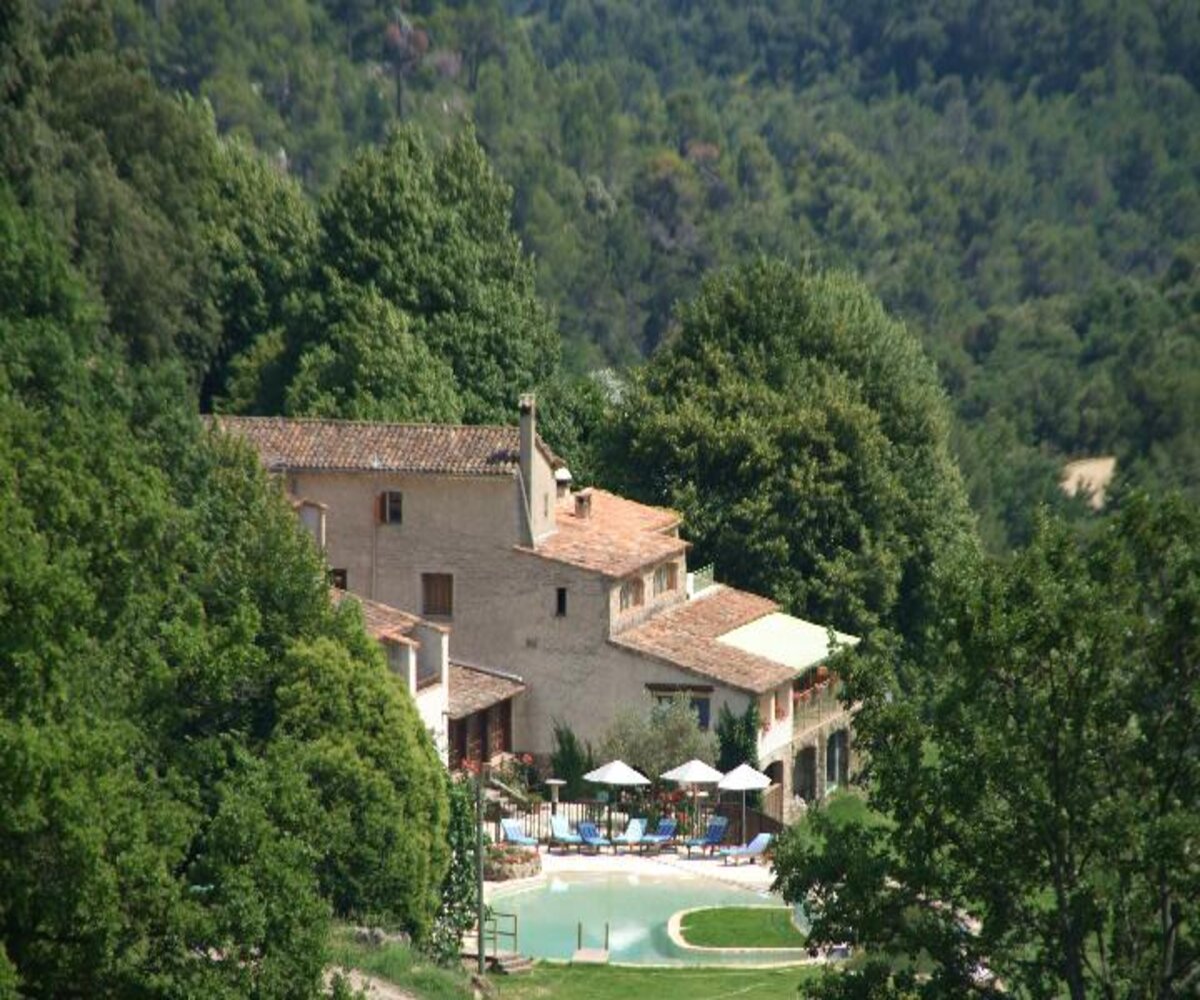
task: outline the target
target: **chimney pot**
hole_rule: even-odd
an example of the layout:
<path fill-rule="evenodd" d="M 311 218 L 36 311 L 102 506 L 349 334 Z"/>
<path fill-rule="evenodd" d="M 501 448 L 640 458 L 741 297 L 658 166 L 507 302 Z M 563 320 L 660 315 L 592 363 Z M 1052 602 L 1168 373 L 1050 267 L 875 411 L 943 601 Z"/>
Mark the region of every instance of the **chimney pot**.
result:
<path fill-rule="evenodd" d="M 589 487 L 575 494 L 575 513 L 578 518 L 585 519 L 589 519 L 591 514 L 592 491 Z"/>

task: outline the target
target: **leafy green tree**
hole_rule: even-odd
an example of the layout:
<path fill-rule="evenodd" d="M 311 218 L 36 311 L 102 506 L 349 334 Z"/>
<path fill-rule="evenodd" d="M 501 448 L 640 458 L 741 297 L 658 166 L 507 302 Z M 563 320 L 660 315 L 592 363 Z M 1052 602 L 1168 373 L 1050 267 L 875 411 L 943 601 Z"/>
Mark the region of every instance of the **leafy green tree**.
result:
<path fill-rule="evenodd" d="M 629 707 L 618 712 L 607 729 L 601 743 L 600 754 L 604 760 L 620 758 L 655 782 L 663 772 L 685 761 L 695 758 L 710 763 L 716 759 L 716 737 L 700 729 L 696 712 L 688 695 L 681 693 L 666 701 L 649 700 L 646 704 Z"/>
<path fill-rule="evenodd" d="M 302 355 L 283 401 L 283 411 L 289 414 L 409 422 L 462 422 L 463 405 L 451 367 L 413 334 L 410 318 L 371 289 L 341 288 L 326 294 L 323 313 L 325 321 L 323 338 Z"/>
<path fill-rule="evenodd" d="M 1156 501 L 1132 495 L 1108 528 L 1079 543 L 1062 525 L 1042 521 L 1030 546 L 1008 563 L 968 561 L 947 567 L 947 596 L 937 637 L 944 654 L 930 663 L 926 699 L 899 698 L 894 675 L 879 658 L 854 658 L 849 696 L 862 699 L 855 739 L 866 752 L 871 803 L 883 815 L 839 830 L 818 821 L 812 838 L 788 834 L 777 856 L 780 886 L 788 899 L 806 901 L 816 940 L 854 940 L 881 957 L 927 962 L 929 979 L 895 983 L 922 996 L 965 995 L 988 969 L 1007 992 L 1024 995 L 1185 997 L 1200 977 L 1196 866 L 1188 859 L 1199 834 L 1200 769 L 1192 751 L 1200 734 L 1199 657 L 1193 624 L 1200 607 L 1200 510 L 1178 498 Z"/>
<path fill-rule="evenodd" d="M 246 449 L 202 434 L 192 408 L 188 369 L 178 358 L 149 367 L 130 366 L 122 343 L 106 329 L 102 296 L 66 260 L 58 239 L 0 183 L 0 508 L 7 526 L 0 544 L 0 652 L 6 671 L 0 699 L 0 886 L 1 981 L 33 996 L 180 995 L 287 997 L 316 995 L 331 912 L 372 914 L 422 935 L 430 924 L 444 868 L 446 810 L 440 763 L 410 701 L 355 618 L 331 610 L 321 561 L 278 493 Z"/>
<path fill-rule="evenodd" d="M 637 496 L 680 510 L 695 542 L 697 562 L 715 561 L 728 581 L 775 597 L 790 611 L 860 631 L 881 624 L 916 636 L 929 612 L 929 574 L 933 564 L 972 548 L 972 529 L 964 492 L 948 446 L 948 412 L 932 369 L 916 342 L 856 280 L 763 260 L 709 280 L 700 296 L 681 310 L 679 334 L 654 357 L 623 401 L 606 460 L 606 474 Z"/>
<path fill-rule="evenodd" d="M 287 297 L 299 289 L 308 273 L 317 231 L 315 210 L 297 183 L 270 166 L 260 155 L 236 141 L 225 141 L 217 148 L 218 208 L 207 234 L 215 269 L 214 298 L 223 322 L 219 346 L 207 369 L 202 402 L 226 392 L 230 360 L 250 348 L 257 339 L 283 326 Z"/>
<path fill-rule="evenodd" d="M 509 190 L 495 177 L 475 139 L 467 132 L 441 148 L 431 149 L 418 130 L 409 127 L 395 132 L 382 148 L 364 150 L 344 172 L 321 208 L 314 292 L 321 296 L 371 289 L 403 318 L 410 338 L 399 335 L 399 320 L 388 324 L 398 351 L 418 360 L 409 338 L 419 341 L 431 356 L 454 373 L 453 383 L 467 421 L 504 421 L 510 417 L 515 397 L 545 380 L 557 365 L 557 338 L 548 315 L 534 294 L 532 269 L 508 223 Z M 307 311 L 289 331 L 285 377 L 289 383 L 301 370 L 306 353 L 320 349 L 327 333 L 321 324 L 304 321 L 314 313 Z M 350 399 L 376 395 L 382 388 L 371 364 L 344 374 L 358 374 L 368 384 L 339 384 Z M 381 406 L 410 406 L 402 399 L 382 398 Z M 348 349 L 332 345 L 335 355 Z"/>

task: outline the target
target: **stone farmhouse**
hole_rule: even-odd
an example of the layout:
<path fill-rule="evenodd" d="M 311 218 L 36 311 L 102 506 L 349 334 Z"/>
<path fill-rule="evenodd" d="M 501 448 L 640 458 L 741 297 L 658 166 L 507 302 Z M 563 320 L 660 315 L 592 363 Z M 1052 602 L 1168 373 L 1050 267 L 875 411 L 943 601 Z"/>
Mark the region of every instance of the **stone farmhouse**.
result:
<path fill-rule="evenodd" d="M 712 726 L 722 705 L 740 714 L 755 700 L 760 713 L 759 765 L 775 781 L 764 805 L 780 819 L 847 778 L 850 761 L 850 726 L 826 664 L 831 653 L 828 629 L 782 613 L 774 602 L 689 573 L 678 514 L 596 489 L 571 490 L 569 472 L 537 435 L 535 400 L 521 397 L 519 427 L 420 425 L 264 417 L 216 417 L 215 426 L 252 444 L 267 470 L 280 478 L 300 518 L 326 555 L 337 600 L 359 599 L 368 628 L 385 649 L 392 669 L 405 680 L 427 724 L 451 762 L 514 751 L 549 758 L 556 721 L 569 725 L 581 739 L 597 742 L 618 709 L 645 697 L 666 698 L 686 692 L 703 727 Z M 836 634 L 838 644 L 853 645 L 855 637 Z"/>

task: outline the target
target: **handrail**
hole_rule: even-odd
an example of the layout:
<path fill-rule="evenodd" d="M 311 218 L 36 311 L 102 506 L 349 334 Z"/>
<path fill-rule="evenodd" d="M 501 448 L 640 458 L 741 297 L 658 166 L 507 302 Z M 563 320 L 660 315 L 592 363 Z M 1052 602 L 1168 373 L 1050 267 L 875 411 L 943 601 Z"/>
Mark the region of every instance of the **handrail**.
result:
<path fill-rule="evenodd" d="M 492 957 L 496 958 L 499 953 L 499 942 L 502 937 L 506 940 L 512 939 L 512 952 L 519 952 L 519 924 L 517 914 L 493 911 L 485 918 L 482 933 L 478 934 L 478 947 L 486 950 L 486 942 L 489 935 L 492 941 Z M 511 921 L 511 929 L 500 929 L 500 919 Z"/>

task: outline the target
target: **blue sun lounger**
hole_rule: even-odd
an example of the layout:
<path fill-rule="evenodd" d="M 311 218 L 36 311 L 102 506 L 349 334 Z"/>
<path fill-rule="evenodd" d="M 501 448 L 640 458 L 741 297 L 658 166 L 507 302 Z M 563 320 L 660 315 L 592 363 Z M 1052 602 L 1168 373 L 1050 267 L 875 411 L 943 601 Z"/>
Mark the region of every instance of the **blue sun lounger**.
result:
<path fill-rule="evenodd" d="M 731 858 L 737 864 L 743 859 L 755 860 L 763 855 L 772 842 L 772 833 L 759 833 L 748 845 L 723 849 L 719 852 L 727 865 Z"/>
<path fill-rule="evenodd" d="M 675 819 L 661 819 L 656 832 L 643 835 L 639 845 L 642 851 L 650 849 L 659 850 L 663 847 L 674 842 L 678 824 Z"/>
<path fill-rule="evenodd" d="M 582 837 L 571 831 L 569 823 L 565 816 L 553 815 L 551 819 L 551 832 L 548 847 L 552 848 L 557 845 L 567 849 L 573 846 L 581 850 L 583 843 Z"/>
<path fill-rule="evenodd" d="M 587 821 L 580 821 L 577 826 L 579 833 L 584 845 L 591 847 L 598 853 L 601 847 L 612 846 L 611 842 L 600 834 L 594 823 Z"/>
<path fill-rule="evenodd" d="M 514 819 L 501 819 L 500 824 L 505 842 L 523 846 L 537 846 L 538 842 L 536 838 L 528 836 L 524 833 L 518 820 Z"/>
<path fill-rule="evenodd" d="M 621 834 L 613 838 L 614 854 L 620 846 L 631 848 L 640 845 L 645 835 L 645 819 L 637 818 L 631 818 L 628 823 L 626 830 Z"/>
<path fill-rule="evenodd" d="M 728 819 L 722 816 L 714 816 L 709 822 L 705 834 L 701 837 L 689 839 L 683 843 L 689 856 L 692 849 L 706 850 L 712 853 L 723 841 L 728 825 Z"/>

